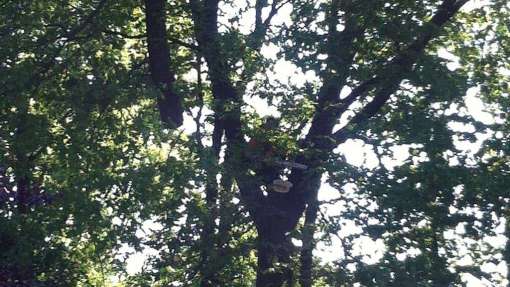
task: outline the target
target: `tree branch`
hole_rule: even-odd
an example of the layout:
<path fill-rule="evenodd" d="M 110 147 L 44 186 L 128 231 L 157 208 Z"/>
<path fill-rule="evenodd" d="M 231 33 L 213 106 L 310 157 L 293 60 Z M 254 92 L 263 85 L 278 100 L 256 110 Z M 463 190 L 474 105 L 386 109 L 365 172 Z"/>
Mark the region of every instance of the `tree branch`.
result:
<path fill-rule="evenodd" d="M 256 221 L 260 213 L 260 209 L 264 207 L 264 197 L 257 182 L 253 176 L 249 174 L 248 167 L 244 161 L 242 150 L 246 144 L 241 129 L 241 112 L 242 98 L 238 93 L 229 77 L 230 72 L 224 56 L 224 52 L 219 42 L 217 14 L 218 10 L 218 1 L 214 0 L 207 0 L 203 1 L 191 0 L 190 4 L 195 25 L 195 33 L 199 47 L 202 52 L 208 67 L 208 73 L 212 88 L 212 93 L 215 101 L 213 109 L 215 113 L 215 117 L 213 137 L 217 143 L 224 133 L 227 141 L 227 150 L 225 166 L 228 171 L 236 180 L 241 194 L 241 198 Z"/>
<path fill-rule="evenodd" d="M 170 49 L 168 45 L 167 38 L 165 12 L 165 0 L 145 0 L 145 8 L 149 62 L 149 66 L 153 82 L 163 94 L 157 98 L 157 102 L 160 113 L 161 120 L 175 128 L 183 124 L 183 109 L 180 97 L 173 91 L 174 78 L 175 76 L 170 66 Z"/>
<path fill-rule="evenodd" d="M 381 76 L 377 82 L 381 85 L 377 87 L 372 86 L 369 88 L 375 88 L 376 92 L 374 98 L 360 112 L 355 115 L 345 127 L 335 133 L 333 136 L 337 144 L 344 142 L 347 138 L 348 133 L 353 130 L 355 126 L 364 122 L 376 114 L 389 99 L 391 95 L 397 91 L 401 82 L 409 72 L 411 72 L 416 61 L 424 51 L 427 45 L 440 30 L 456 13 L 468 0 L 462 0 L 458 1 L 450 0 L 445 0 L 439 7 L 437 12 L 425 26 L 424 32 L 418 36 L 416 40 L 409 44 L 407 48 L 388 63 L 382 74 L 387 76 L 383 81 Z M 347 97 L 349 98 L 354 95 L 355 90 Z M 369 92 L 367 88 L 365 92 Z"/>
<path fill-rule="evenodd" d="M 280 0 L 273 0 L 269 14 L 266 19 L 262 19 L 262 9 L 267 5 L 267 0 L 257 0 L 255 6 L 255 27 L 248 37 L 247 42 L 247 46 L 251 52 L 260 52 L 265 37 L 270 26 L 270 22 L 280 9 L 286 4 L 290 2 L 289 0 L 282 1 Z M 259 66 L 253 66 L 249 67 L 245 67 L 240 76 L 240 80 L 236 84 L 236 89 L 241 92 L 244 92 L 247 83 L 258 70 L 259 72 Z"/>
<path fill-rule="evenodd" d="M 342 110 L 340 107 L 344 106 L 350 101 L 354 101 L 354 97 L 349 97 L 343 100 L 347 103 L 343 104 L 339 97 L 340 91 L 345 84 L 349 75 L 349 71 L 353 61 L 355 52 L 353 47 L 354 41 L 363 35 L 364 28 L 359 26 L 357 19 L 357 15 L 352 14 L 349 3 L 343 3 L 339 0 L 333 0 L 331 6 L 327 19 L 328 25 L 328 32 L 326 46 L 328 56 L 326 72 L 322 77 L 323 84 L 318 94 L 318 98 L 317 107 L 312 120 L 312 125 L 309 132 L 306 137 L 305 142 L 311 143 L 316 146 L 321 146 L 320 138 L 331 133 L 334 125 Z M 343 31 L 338 32 L 337 27 L 339 23 L 339 18 L 338 13 L 342 3 L 345 8 L 345 27 Z"/>
<path fill-rule="evenodd" d="M 262 10 L 267 6 L 267 0 L 257 0 L 255 6 L 255 26 L 254 31 L 250 34 L 249 38 L 251 39 L 248 44 L 249 47 L 254 50 L 259 50 L 268 29 L 273 18 L 284 5 L 290 2 L 289 0 L 282 1 L 280 0 L 273 0 L 271 4 L 271 8 L 269 13 L 266 19 L 262 19 Z"/>

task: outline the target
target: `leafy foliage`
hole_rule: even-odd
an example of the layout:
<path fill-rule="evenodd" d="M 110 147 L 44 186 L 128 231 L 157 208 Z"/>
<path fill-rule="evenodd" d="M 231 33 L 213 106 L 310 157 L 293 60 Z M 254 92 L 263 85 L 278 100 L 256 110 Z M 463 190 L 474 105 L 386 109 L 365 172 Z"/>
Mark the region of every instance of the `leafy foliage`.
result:
<path fill-rule="evenodd" d="M 0 148 L 0 286 L 255 286 L 374 286 L 461 286 L 474 278 L 500 286 L 509 283 L 510 242 L 509 147 L 508 109 L 509 105 L 510 6 L 505 1 L 493 0 L 483 5 L 459 0 L 429 1 L 215 1 L 209 0 L 167 1 L 166 22 L 173 87 L 164 87 L 181 98 L 185 110 L 183 127 L 171 130 L 160 121 L 157 105 L 159 95 L 151 80 L 143 5 L 136 1 L 85 0 L 81 1 L 10 1 L 0 4 Z M 254 140 L 269 143 L 276 158 L 308 165 L 307 171 L 267 168 L 269 161 L 249 149 Z M 294 186 L 288 194 L 277 194 L 268 186 L 267 175 L 292 181 Z M 145 258 L 142 269 L 132 271 L 133 258 Z M 268 114 L 277 117 L 272 131 L 264 125 Z"/>

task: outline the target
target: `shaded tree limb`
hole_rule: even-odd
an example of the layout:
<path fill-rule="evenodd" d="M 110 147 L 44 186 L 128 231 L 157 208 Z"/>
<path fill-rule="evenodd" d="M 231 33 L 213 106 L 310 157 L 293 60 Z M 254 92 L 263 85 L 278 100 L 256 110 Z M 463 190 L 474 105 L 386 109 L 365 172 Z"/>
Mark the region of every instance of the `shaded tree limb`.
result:
<path fill-rule="evenodd" d="M 165 5 L 165 0 L 145 0 L 145 10 L 147 34 L 148 51 L 149 57 L 149 66 L 153 82 L 161 93 L 157 99 L 157 103 L 162 122 L 169 124 L 173 128 L 179 127 L 183 122 L 183 109 L 181 100 L 173 89 L 175 78 L 174 72 L 171 70 L 170 61 L 170 49 L 167 40 Z"/>
<path fill-rule="evenodd" d="M 372 85 L 376 92 L 373 98 L 361 111 L 356 114 L 344 128 L 334 133 L 332 137 L 338 144 L 344 142 L 349 131 L 354 129 L 354 127 L 366 121 L 377 113 L 385 103 L 389 100 L 390 96 L 398 90 L 400 82 L 404 79 L 407 74 L 412 71 L 413 66 L 418 58 L 424 51 L 427 45 L 439 31 L 441 27 L 449 21 L 467 0 L 453 1 L 447 0 L 442 3 L 437 12 L 433 17 L 426 25 L 427 29 L 401 53 L 388 63 L 383 74 L 388 76 L 383 81 L 382 76 L 378 78 L 382 80 L 374 80 L 379 86 Z M 356 88 L 348 97 L 348 98 L 360 93 Z M 370 89 L 364 89 L 363 92 L 368 92 Z M 361 84 L 358 88 L 362 87 Z"/>
<path fill-rule="evenodd" d="M 264 39 L 268 32 L 272 19 L 284 5 L 290 2 L 289 0 L 273 0 L 268 15 L 264 20 L 262 16 L 262 9 L 267 7 L 267 0 L 257 0 L 255 4 L 255 28 L 248 36 L 246 43 L 250 53 L 259 53 L 264 42 Z M 252 66 L 246 66 L 241 73 L 240 78 L 236 84 L 236 88 L 241 94 L 245 92 L 246 86 L 249 81 L 259 69 L 259 67 L 251 65 Z M 246 63 L 246 59 L 242 60 Z"/>
<path fill-rule="evenodd" d="M 232 169 L 233 175 L 236 179 L 241 192 L 241 196 L 251 214 L 256 214 L 262 204 L 263 198 L 254 178 L 248 174 L 248 169 L 246 164 L 240 164 L 243 160 L 241 149 L 246 145 L 241 129 L 241 110 L 242 98 L 238 93 L 229 77 L 229 69 L 219 42 L 218 35 L 218 0 L 203 0 L 205 1 L 192 0 L 190 3 L 193 19 L 195 23 L 195 34 L 199 45 L 202 51 L 208 67 L 208 73 L 212 86 L 212 92 L 214 99 L 215 125 L 218 129 L 213 136 L 220 137 L 225 133 L 226 141 L 228 146 L 227 151 L 233 154 L 225 156 L 231 159 L 231 163 L 225 163 L 226 167 Z"/>
<path fill-rule="evenodd" d="M 253 218 L 257 218 L 264 199 L 259 187 L 255 185 L 256 181 L 248 172 L 247 165 L 243 164 L 242 147 L 246 144 L 241 131 L 241 99 L 229 77 L 229 68 L 218 38 L 218 1 L 212 0 L 199 1 L 191 0 L 190 5 L 195 26 L 195 35 L 208 67 L 208 73 L 214 99 L 213 109 L 215 114 L 214 121 L 213 142 L 220 142 L 224 134 L 228 145 L 224 163 L 226 172 L 235 178 L 241 193 L 241 198 Z M 209 279 L 216 276 L 210 273 L 219 271 L 212 270 L 202 279 L 202 286 L 209 286 L 214 283 Z"/>
<path fill-rule="evenodd" d="M 318 213 L 319 206 L 319 202 L 317 200 L 313 200 L 306 208 L 304 225 L 302 229 L 302 246 L 300 256 L 300 283 L 302 287 L 311 287 L 313 282 L 312 272 L 313 266 L 313 250 L 315 246 L 314 237 L 315 232 L 316 228 L 316 221 Z"/>

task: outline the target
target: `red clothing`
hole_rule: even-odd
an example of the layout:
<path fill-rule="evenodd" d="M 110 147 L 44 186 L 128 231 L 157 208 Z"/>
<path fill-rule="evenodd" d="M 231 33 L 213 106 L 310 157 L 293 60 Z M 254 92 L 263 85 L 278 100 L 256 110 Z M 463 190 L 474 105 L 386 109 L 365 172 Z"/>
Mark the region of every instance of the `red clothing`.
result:
<path fill-rule="evenodd" d="M 261 141 L 254 138 L 251 138 L 248 144 L 249 153 L 256 156 L 257 157 L 262 157 L 262 159 L 269 159 L 273 157 L 274 155 L 274 149 L 272 144 L 266 141 Z"/>

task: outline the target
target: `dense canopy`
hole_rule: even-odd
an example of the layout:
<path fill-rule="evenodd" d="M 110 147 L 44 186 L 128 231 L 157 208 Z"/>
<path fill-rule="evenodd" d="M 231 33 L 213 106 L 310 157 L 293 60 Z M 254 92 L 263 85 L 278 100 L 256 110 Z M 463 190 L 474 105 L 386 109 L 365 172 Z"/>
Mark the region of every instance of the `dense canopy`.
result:
<path fill-rule="evenodd" d="M 332 0 L 325 1 L 295 0 L 118 0 L 22 0 L 0 2 L 0 258 L 0 286 L 303 286 L 510 286 L 510 122 L 507 117 L 510 107 L 510 4 L 505 0 L 426 0 L 422 1 Z"/>

